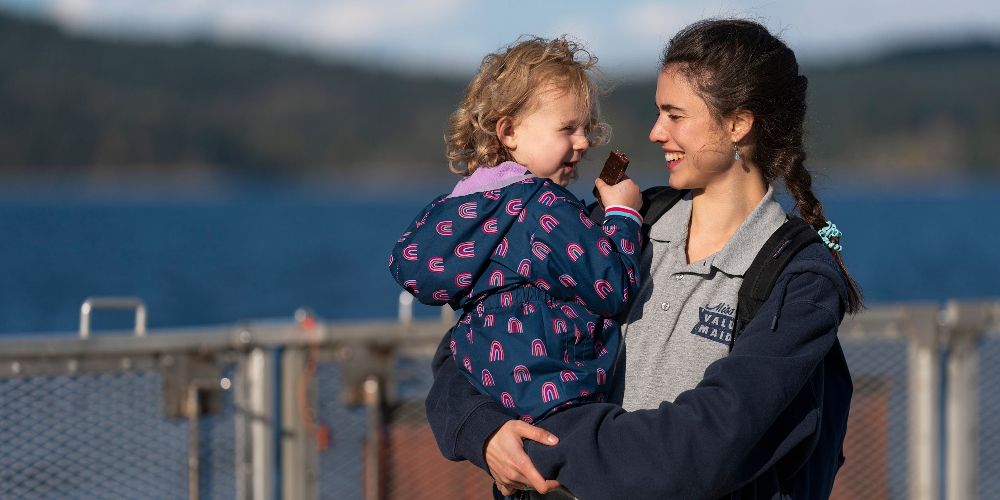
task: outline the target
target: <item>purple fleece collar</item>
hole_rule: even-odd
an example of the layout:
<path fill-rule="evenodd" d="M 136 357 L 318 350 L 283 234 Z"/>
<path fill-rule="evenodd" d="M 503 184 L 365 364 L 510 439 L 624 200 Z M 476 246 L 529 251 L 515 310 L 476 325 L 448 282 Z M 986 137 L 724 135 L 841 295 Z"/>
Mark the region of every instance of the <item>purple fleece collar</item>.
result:
<path fill-rule="evenodd" d="M 470 175 L 460 180 L 454 188 L 449 197 L 456 197 L 478 192 L 482 192 L 501 188 L 532 176 L 524 166 L 512 161 L 506 161 L 493 167 L 479 167 Z"/>

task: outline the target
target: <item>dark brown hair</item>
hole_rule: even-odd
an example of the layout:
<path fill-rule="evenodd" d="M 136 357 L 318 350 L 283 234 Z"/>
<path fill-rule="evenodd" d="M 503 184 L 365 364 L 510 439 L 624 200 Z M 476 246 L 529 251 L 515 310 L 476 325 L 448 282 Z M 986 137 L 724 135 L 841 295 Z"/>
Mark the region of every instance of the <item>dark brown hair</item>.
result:
<path fill-rule="evenodd" d="M 796 209 L 803 220 L 818 229 L 827 224 L 822 205 L 812 191 L 812 177 L 804 165 L 806 157 L 803 144 L 806 103 L 807 78 L 799 73 L 799 68 L 794 52 L 758 22 L 739 19 L 710 19 L 697 22 L 685 28 L 670 40 L 662 55 L 661 66 L 675 68 L 688 78 L 705 102 L 714 117 L 720 119 L 741 110 L 751 111 L 754 119 L 750 133 L 743 140 L 749 160 L 760 168 L 768 185 L 781 178 L 794 200 Z M 839 252 L 831 250 L 838 266 L 848 282 L 848 312 L 855 313 L 864 307 L 860 288 L 848 272 Z"/>

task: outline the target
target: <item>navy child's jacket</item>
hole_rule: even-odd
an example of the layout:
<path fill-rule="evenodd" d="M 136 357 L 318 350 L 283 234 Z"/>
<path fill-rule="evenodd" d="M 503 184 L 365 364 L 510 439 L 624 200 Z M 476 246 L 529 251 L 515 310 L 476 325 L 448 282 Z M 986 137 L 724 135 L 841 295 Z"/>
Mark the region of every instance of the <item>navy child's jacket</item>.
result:
<path fill-rule="evenodd" d="M 568 403 L 604 400 L 618 349 L 620 325 L 611 318 L 623 312 L 638 288 L 639 223 L 628 217 L 609 215 L 602 226 L 591 221 L 582 202 L 564 188 L 548 180 L 531 176 L 518 165 L 517 176 L 508 178 L 498 187 L 456 196 L 440 196 L 421 211 L 395 245 L 390 260 L 390 272 L 403 287 L 425 304 L 446 305 L 463 310 L 447 347 L 463 375 L 482 393 L 490 395 L 507 414 L 531 422 Z"/>

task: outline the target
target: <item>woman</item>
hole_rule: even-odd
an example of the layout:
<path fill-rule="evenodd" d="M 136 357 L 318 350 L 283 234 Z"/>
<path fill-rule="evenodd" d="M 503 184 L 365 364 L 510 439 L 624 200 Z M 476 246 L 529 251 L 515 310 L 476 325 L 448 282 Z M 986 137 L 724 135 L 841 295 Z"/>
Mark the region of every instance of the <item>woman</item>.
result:
<path fill-rule="evenodd" d="M 643 286 L 624 326 L 624 353 L 615 375 L 620 405 L 590 404 L 555 413 L 537 428 L 508 418 L 486 397 L 477 395 L 440 350 L 435 362 L 435 382 L 427 401 L 428 417 L 443 452 L 449 459 L 466 459 L 489 471 L 504 495 L 529 486 L 546 493 L 560 483 L 582 498 L 823 498 L 829 495 L 839 466 L 851 393 L 849 373 L 836 334 L 843 315 L 862 308 L 861 293 L 843 266 L 835 231 L 812 192 L 802 144 L 807 80 L 799 74 L 794 53 L 759 24 L 743 20 L 705 20 L 687 27 L 671 40 L 664 52 L 655 97 L 658 116 L 648 137 L 663 149 L 671 187 L 691 192 L 652 226 L 643 253 Z M 767 239 L 787 218 L 773 197 L 772 184 L 780 179 L 794 199 L 798 215 L 825 236 L 824 243 L 807 246 L 785 267 L 770 296 L 731 347 L 737 293 L 747 268 Z"/>

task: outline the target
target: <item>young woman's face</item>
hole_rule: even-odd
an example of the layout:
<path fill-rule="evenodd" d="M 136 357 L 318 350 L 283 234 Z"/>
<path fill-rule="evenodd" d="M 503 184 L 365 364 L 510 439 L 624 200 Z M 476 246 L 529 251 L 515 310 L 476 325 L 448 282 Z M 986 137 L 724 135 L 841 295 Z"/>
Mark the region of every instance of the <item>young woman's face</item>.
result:
<path fill-rule="evenodd" d="M 589 122 L 589 114 L 576 95 L 549 87 L 536 96 L 533 109 L 526 114 L 514 120 L 508 135 L 502 138 L 514 160 L 524 166 L 535 176 L 550 179 L 560 185 L 566 187 L 575 176 L 576 167 L 589 147 L 586 128 Z"/>
<path fill-rule="evenodd" d="M 715 180 L 722 177 L 734 164 L 734 147 L 723 124 L 712 116 L 705 101 L 700 97 L 686 76 L 676 69 L 668 66 L 658 76 L 655 98 L 658 115 L 649 135 L 650 141 L 660 144 L 665 156 L 666 166 L 670 173 L 669 184 L 676 189 L 693 189 L 704 188 Z"/>

